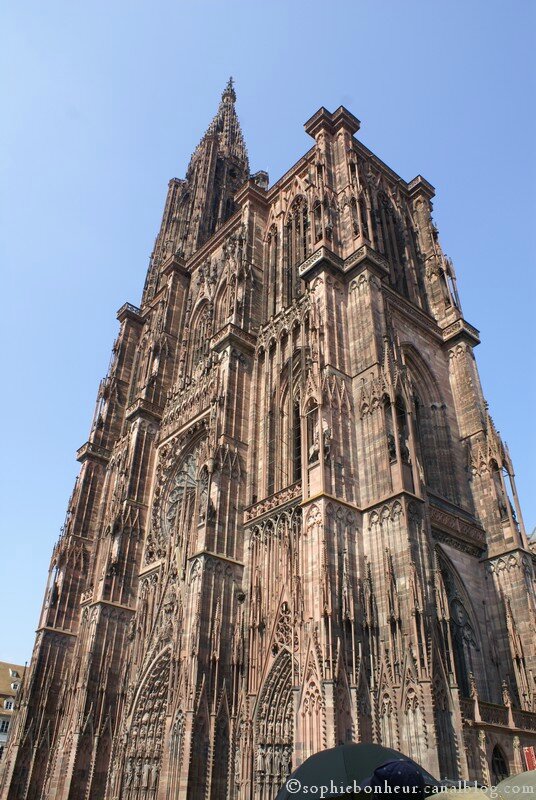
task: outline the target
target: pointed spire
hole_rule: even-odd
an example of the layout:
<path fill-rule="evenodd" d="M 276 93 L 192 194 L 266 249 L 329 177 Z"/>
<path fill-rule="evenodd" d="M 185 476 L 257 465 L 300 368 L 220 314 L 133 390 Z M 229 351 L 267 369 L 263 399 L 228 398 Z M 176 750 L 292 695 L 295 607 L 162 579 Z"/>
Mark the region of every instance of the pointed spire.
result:
<path fill-rule="evenodd" d="M 208 140 L 217 137 L 218 150 L 222 155 L 234 158 L 244 170 L 244 181 L 249 171 L 249 165 L 247 151 L 240 124 L 235 110 L 236 95 L 233 78 L 230 77 L 222 94 L 218 110 L 193 154 L 188 170 L 188 174 Z"/>
<path fill-rule="evenodd" d="M 222 94 L 222 101 L 226 102 L 230 102 L 232 103 L 236 102 L 236 93 L 234 89 L 234 80 L 232 76 L 231 76 L 228 81 L 227 85 Z"/>
<path fill-rule="evenodd" d="M 236 210 L 235 194 L 249 177 L 249 165 L 247 151 L 235 108 L 236 95 L 233 81 L 231 77 L 223 90 L 217 112 L 192 155 L 184 180 L 174 179 L 170 182 L 162 223 L 152 255 L 143 297 L 143 303 L 153 297 L 159 283 L 162 265 L 172 255 L 177 255 L 186 260 L 211 237 L 217 228 L 224 224 Z"/>

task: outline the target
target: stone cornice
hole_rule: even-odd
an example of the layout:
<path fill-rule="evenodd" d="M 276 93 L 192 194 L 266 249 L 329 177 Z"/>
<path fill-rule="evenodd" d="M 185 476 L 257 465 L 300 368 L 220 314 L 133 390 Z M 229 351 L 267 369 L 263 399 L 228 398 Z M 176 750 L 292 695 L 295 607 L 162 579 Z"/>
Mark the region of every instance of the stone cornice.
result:
<path fill-rule="evenodd" d="M 417 306 L 409 301 L 385 283 L 383 290 L 393 311 L 398 312 L 433 336 L 437 340 L 441 340 L 441 330 L 434 319 Z"/>
<path fill-rule="evenodd" d="M 203 421 L 207 422 L 210 411 L 208 404 L 202 410 L 188 420 L 177 425 L 175 419 L 170 416 L 166 413 L 166 417 L 163 421 L 159 432 L 159 436 L 157 440 L 158 447 L 164 445 L 171 439 L 182 434 L 186 431 L 198 425 Z"/>
<path fill-rule="evenodd" d="M 435 196 L 435 189 L 432 184 L 427 181 L 423 176 L 418 175 L 408 183 L 408 190 L 411 197 L 415 197 L 421 194 L 425 196 L 429 200 Z"/>
<path fill-rule="evenodd" d="M 216 552 L 204 549 L 194 553 L 188 557 L 188 561 L 191 562 L 199 558 L 211 559 L 215 559 L 223 562 L 237 567 L 244 568 L 244 562 L 240 561 Z"/>
<path fill-rule="evenodd" d="M 371 269 L 381 278 L 389 276 L 389 269 L 387 260 L 367 244 L 363 244 L 344 260 L 323 244 L 298 266 L 298 271 L 301 278 L 309 280 L 320 271 L 328 269 L 349 279 L 365 269 Z"/>
<path fill-rule="evenodd" d="M 250 353 L 254 352 L 256 344 L 256 337 L 244 330 L 238 327 L 232 323 L 228 323 L 213 336 L 210 343 L 212 348 L 219 352 L 229 345 L 232 345 L 241 350 Z"/>
<path fill-rule="evenodd" d="M 143 324 L 144 319 L 139 308 L 130 303 L 126 302 L 120 308 L 117 312 L 117 319 L 121 322 L 126 319 L 139 324 Z"/>
<path fill-rule="evenodd" d="M 153 561 L 149 564 L 140 567 L 138 574 L 139 578 L 146 577 L 152 573 L 158 574 L 161 568 L 164 563 L 165 559 L 159 558 Z"/>
<path fill-rule="evenodd" d="M 359 130 L 361 122 L 342 105 L 334 112 L 329 112 L 325 107 L 321 107 L 304 125 L 305 132 L 314 138 L 323 130 L 332 135 L 342 127 L 353 135 Z"/>
<path fill-rule="evenodd" d="M 298 272 L 301 278 L 310 278 L 321 270 L 328 269 L 335 272 L 343 272 L 344 261 L 338 256 L 323 245 L 316 250 L 298 266 Z"/>
<path fill-rule="evenodd" d="M 366 269 L 373 271 L 381 278 L 389 277 L 389 266 L 386 259 L 369 245 L 363 243 L 357 250 L 345 259 L 344 264 L 344 273 L 350 278 L 354 277 L 358 274 Z"/>
<path fill-rule="evenodd" d="M 125 415 L 125 419 L 130 420 L 138 416 L 149 418 L 154 421 L 159 422 L 162 418 L 163 410 L 160 406 L 143 398 L 137 398 L 126 410 Z"/>
<path fill-rule="evenodd" d="M 238 190 L 235 196 L 236 203 L 241 207 L 249 201 L 264 207 L 268 206 L 267 194 L 266 190 L 260 188 L 252 177 Z"/>
<path fill-rule="evenodd" d="M 41 632 L 54 634 L 76 638 L 78 634 L 73 632 L 60 629 L 49 626 L 41 626 L 36 629 L 36 634 Z"/>
<path fill-rule="evenodd" d="M 449 324 L 442 329 L 442 337 L 444 342 L 451 345 L 460 340 L 464 340 L 473 346 L 480 344 L 479 331 L 465 320 L 462 317 Z"/>
<path fill-rule="evenodd" d="M 118 603 L 113 601 L 102 599 L 98 599 L 90 601 L 87 605 L 93 608 L 100 605 L 115 608 L 132 613 L 134 613 L 136 609 L 133 607 Z"/>
<path fill-rule="evenodd" d="M 534 553 L 521 547 L 516 547 L 499 553 L 495 553 L 491 556 L 480 559 L 485 566 L 486 571 L 490 574 L 501 573 L 504 569 L 507 573 L 513 568 L 522 569 L 527 575 L 532 576 L 536 570 L 536 561 Z"/>
<path fill-rule="evenodd" d="M 402 490 L 397 492 L 391 493 L 376 501 L 367 506 L 364 506 L 360 509 L 363 514 L 373 512 L 373 511 L 397 500 L 400 501 L 401 499 L 405 500 L 409 503 L 414 502 L 421 504 L 421 507 L 424 507 L 424 499 L 406 490 Z"/>
<path fill-rule="evenodd" d="M 190 273 L 183 258 L 175 254 L 170 256 L 162 265 L 162 274 L 166 276 L 176 273 L 190 278 Z"/>
<path fill-rule="evenodd" d="M 480 557 L 486 549 L 487 544 L 485 531 L 477 522 L 464 519 L 453 509 L 447 509 L 441 501 L 436 501 L 432 495 L 430 501 L 430 520 L 433 527 L 433 536 L 439 541 Z"/>
<path fill-rule="evenodd" d="M 521 547 L 513 547 L 497 553 L 496 553 L 485 558 L 482 560 L 491 563 L 497 561 L 510 555 L 520 553 L 529 557 L 533 559 L 534 555 L 531 551 Z"/>
<path fill-rule="evenodd" d="M 88 441 L 78 449 L 76 455 L 76 460 L 82 463 L 89 459 L 100 461 L 107 463 L 111 456 L 111 451 L 99 445 L 97 445 L 90 441 Z"/>
<path fill-rule="evenodd" d="M 294 501 L 301 500 L 302 494 L 302 483 L 298 482 L 270 496 L 247 507 L 244 511 L 244 522 L 248 523 L 258 519 L 267 514 L 277 509 L 278 510 Z"/>
<path fill-rule="evenodd" d="M 311 503 L 324 498 L 327 502 L 338 504 L 361 514 L 362 509 L 356 505 L 335 496 L 327 492 L 319 492 L 319 493 L 303 499 L 300 505 L 304 507 Z"/>

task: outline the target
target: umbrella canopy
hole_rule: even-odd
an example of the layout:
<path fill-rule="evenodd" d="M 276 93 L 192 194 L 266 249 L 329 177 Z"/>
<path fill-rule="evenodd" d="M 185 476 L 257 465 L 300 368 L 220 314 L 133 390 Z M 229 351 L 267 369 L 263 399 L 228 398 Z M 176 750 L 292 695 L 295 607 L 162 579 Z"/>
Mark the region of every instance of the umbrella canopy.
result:
<path fill-rule="evenodd" d="M 511 792 L 511 787 L 527 787 L 532 788 L 532 792 L 529 794 L 536 795 L 536 770 L 531 770 L 505 779 L 498 784 L 496 788 L 501 798 L 508 798 L 508 800 L 519 795 L 519 792 L 515 793 Z"/>
<path fill-rule="evenodd" d="M 348 798 L 345 788 L 354 784 L 358 785 L 371 776 L 376 768 L 390 761 L 403 760 L 412 761 L 403 754 L 395 750 L 378 745 L 365 743 L 360 744 L 350 743 L 319 752 L 309 758 L 293 772 L 279 792 L 275 800 L 289 800 L 303 798 L 320 797 L 325 798 L 341 796 Z M 433 777 L 418 765 L 416 765 L 423 776 L 426 785 L 433 786 L 440 785 Z M 316 787 L 311 792 L 309 787 Z M 322 790 L 315 789 L 322 786 Z"/>

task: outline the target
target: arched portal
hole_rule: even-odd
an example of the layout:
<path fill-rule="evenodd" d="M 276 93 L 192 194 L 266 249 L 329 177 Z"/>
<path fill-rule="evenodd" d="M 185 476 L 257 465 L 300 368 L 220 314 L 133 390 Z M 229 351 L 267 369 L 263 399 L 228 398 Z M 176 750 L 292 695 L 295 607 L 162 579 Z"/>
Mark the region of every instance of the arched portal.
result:
<path fill-rule="evenodd" d="M 257 704 L 255 733 L 256 737 L 255 791 L 255 800 L 273 800 L 291 770 L 294 735 L 294 715 L 292 685 L 292 657 L 286 649 L 280 652 L 267 677 L 259 696 Z"/>
<path fill-rule="evenodd" d="M 123 774 L 121 796 L 122 800 L 152 800 L 156 797 L 161 766 L 164 732 L 168 697 L 170 662 L 170 652 L 168 648 L 154 663 L 146 675 L 137 698 L 129 729 Z"/>

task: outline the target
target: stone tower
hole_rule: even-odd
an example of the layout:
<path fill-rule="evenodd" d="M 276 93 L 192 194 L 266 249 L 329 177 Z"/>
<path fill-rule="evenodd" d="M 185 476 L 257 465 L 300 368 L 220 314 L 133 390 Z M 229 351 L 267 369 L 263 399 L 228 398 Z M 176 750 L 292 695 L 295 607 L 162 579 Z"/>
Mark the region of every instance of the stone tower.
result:
<path fill-rule="evenodd" d="M 192 157 L 185 180 L 172 179 L 140 306 L 125 305 L 118 311 L 119 329 L 108 373 L 101 383 L 89 439 L 76 454 L 82 465 L 53 558 L 34 650 L 3 764 L 0 796 L 5 800 L 271 800 L 291 769 L 318 750 L 351 740 L 380 742 L 409 754 L 436 775 L 492 781 L 525 768 L 524 749 L 536 741 L 534 556 L 524 531 L 510 459 L 483 399 L 473 352 L 479 332 L 463 319 L 452 262 L 442 252 L 431 214 L 434 189 L 421 175 L 407 183 L 355 138 L 360 122 L 342 106 L 332 114 L 322 107 L 304 126 L 314 145 L 271 189 L 265 172 L 251 177 L 230 81 L 214 118 Z"/>

